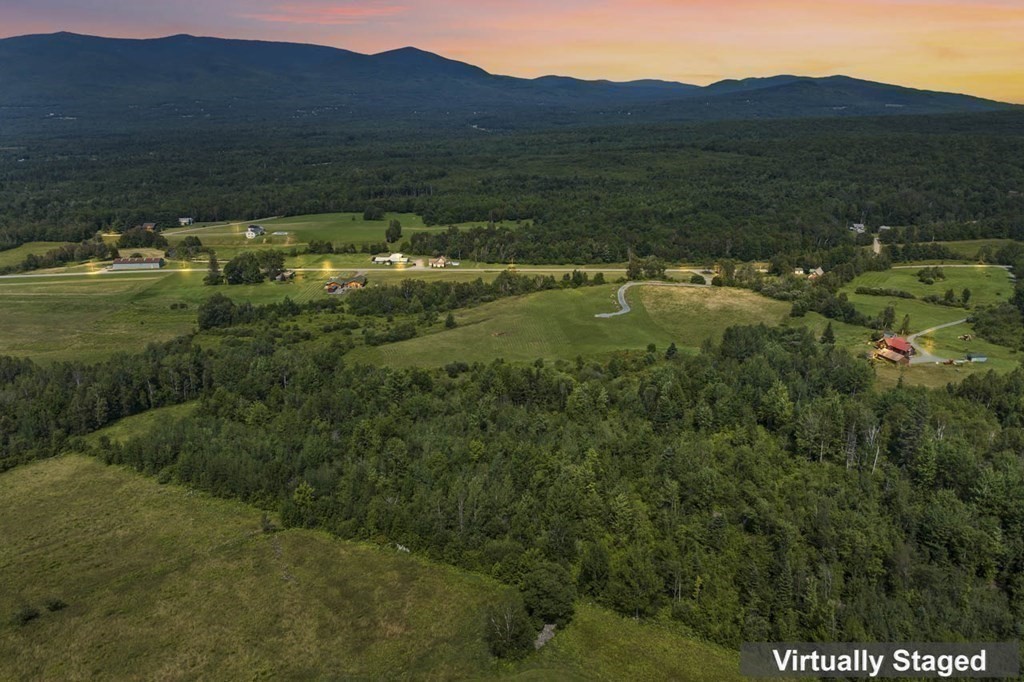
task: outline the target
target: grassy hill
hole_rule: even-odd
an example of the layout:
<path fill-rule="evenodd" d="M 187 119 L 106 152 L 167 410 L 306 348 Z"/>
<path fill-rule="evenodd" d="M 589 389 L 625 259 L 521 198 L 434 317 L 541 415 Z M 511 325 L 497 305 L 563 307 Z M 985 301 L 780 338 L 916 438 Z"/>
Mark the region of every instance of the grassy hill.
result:
<path fill-rule="evenodd" d="M 260 532 L 259 511 L 243 504 L 215 499 L 73 454 L 17 468 L 0 476 L 0 538 L 0 575 L 5 589 L 0 592 L 0 679 L 298 679 L 331 678 L 452 679 L 506 677 L 528 680 L 617 680 L 622 679 L 737 680 L 737 653 L 689 640 L 666 630 L 624 619 L 592 605 L 581 605 L 576 620 L 539 653 L 516 665 L 499 663 L 490 656 L 482 637 L 482 608 L 505 588 L 490 580 L 390 550 L 341 541 L 320 532 L 292 530 L 267 534 Z M 11 617 L 27 604 L 38 608 L 41 615 L 22 626 Z M 49 598 L 62 600 L 67 608 L 50 612 L 43 606 Z M 141 428 L 141 423 L 119 425 L 121 431 Z"/>
<path fill-rule="evenodd" d="M 789 305 L 744 290 L 719 288 L 691 289 L 635 287 L 626 294 L 633 309 L 628 315 L 604 319 L 594 318 L 595 314 L 617 311 L 616 295 L 618 284 L 597 287 L 543 292 L 529 296 L 503 300 L 456 313 L 457 328 L 385 346 L 359 348 L 352 352 L 352 360 L 384 363 L 401 366 L 422 365 L 435 366 L 454 361 L 486 362 L 499 357 L 511 361 L 531 361 L 538 358 L 571 360 L 577 357 L 607 354 L 619 350 L 641 350 L 653 342 L 662 353 L 673 340 L 682 352 L 696 351 L 704 340 L 718 337 L 725 328 L 737 324 L 779 324 L 789 311 Z"/>
<path fill-rule="evenodd" d="M 38 241 L 26 243 L 12 249 L 0 250 L 0 268 L 16 266 L 23 262 L 30 255 L 41 255 L 66 244 L 66 242 L 46 242 Z"/>

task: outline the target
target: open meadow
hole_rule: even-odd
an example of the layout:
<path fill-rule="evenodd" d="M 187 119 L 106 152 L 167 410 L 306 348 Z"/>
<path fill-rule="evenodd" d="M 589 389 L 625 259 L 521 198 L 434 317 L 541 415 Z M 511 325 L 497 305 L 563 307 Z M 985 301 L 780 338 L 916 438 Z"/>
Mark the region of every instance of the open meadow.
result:
<path fill-rule="evenodd" d="M 28 357 L 43 362 L 74 359 L 92 361 L 120 352 L 141 351 L 148 343 L 168 340 L 194 329 L 198 304 L 215 293 L 222 293 L 239 301 L 247 300 L 257 304 L 273 302 L 289 297 L 297 301 L 305 301 L 322 294 L 323 277 L 318 274 L 308 278 L 300 274 L 295 282 L 284 284 L 268 283 L 250 286 L 204 286 L 202 271 L 163 270 L 113 274 L 100 272 L 92 275 L 36 277 L 0 279 L 0 303 L 4 324 L 0 326 L 0 354 Z"/>
<path fill-rule="evenodd" d="M 0 538 L 0 574 L 4 587 L 0 594 L 0 679 L 376 679 L 389 678 L 442 679 L 605 680 L 640 679 L 737 680 L 737 654 L 651 625 L 642 625 L 589 604 L 580 604 L 574 621 L 537 654 L 518 664 L 499 664 L 489 654 L 483 638 L 483 609 L 506 589 L 487 578 L 379 547 L 342 541 L 321 532 L 298 530 L 261 533 L 260 511 L 240 503 L 216 499 L 175 485 L 160 485 L 147 477 L 76 454 L 18 467 L 0 475 Z M 12 617 L 27 606 L 40 611 L 37 617 L 21 625 Z M 64 605 L 51 611 L 45 606 L 56 599 Z M 143 425 L 121 424 L 122 432 Z M 165 410 L 151 415 L 171 417 Z"/>

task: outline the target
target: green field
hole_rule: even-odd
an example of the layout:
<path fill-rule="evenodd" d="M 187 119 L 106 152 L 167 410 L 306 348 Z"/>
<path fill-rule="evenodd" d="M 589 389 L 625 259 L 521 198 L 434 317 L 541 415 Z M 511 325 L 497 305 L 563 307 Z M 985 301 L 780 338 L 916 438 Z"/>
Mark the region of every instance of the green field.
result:
<path fill-rule="evenodd" d="M 434 366 L 454 361 L 487 362 L 499 357 L 509 361 L 531 361 L 538 358 L 571 360 L 578 356 L 599 356 L 620 350 L 642 350 L 651 342 L 661 351 L 674 341 L 682 352 L 695 352 L 705 339 L 719 337 L 725 328 L 738 324 L 779 324 L 789 311 L 789 305 L 739 289 L 699 288 L 635 287 L 627 295 L 633 309 L 629 314 L 607 319 L 594 318 L 595 313 L 614 312 L 618 308 L 616 300 L 617 284 L 595 287 L 552 291 L 499 301 L 474 308 L 456 312 L 457 328 L 385 346 L 356 348 L 351 355 L 353 360 L 401 366 L 419 365 Z"/>
<path fill-rule="evenodd" d="M 482 609 L 506 588 L 482 576 L 466 573 L 388 549 L 340 541 L 322 532 L 291 530 L 267 534 L 260 532 L 260 512 L 241 503 L 219 500 L 173 485 L 161 485 L 140 475 L 75 454 L 25 465 L 0 475 L 0 575 L 5 589 L 0 590 L 0 679 L 478 679 L 499 677 L 529 680 L 737 680 L 737 653 L 687 639 L 657 626 L 641 624 L 582 603 L 574 621 L 540 652 L 515 665 L 497 663 L 487 651 L 482 635 Z M 27 604 L 41 613 L 25 625 L 16 624 L 12 616 Z M 43 604 L 57 598 L 67 606 L 51 613 Z"/>
<path fill-rule="evenodd" d="M 75 359 L 91 361 L 122 351 L 139 351 L 151 342 L 168 340 L 194 329 L 197 305 L 214 293 L 223 293 L 237 300 L 248 300 L 258 304 L 282 300 L 287 296 L 299 302 L 322 295 L 323 277 L 313 272 L 309 278 L 300 274 L 296 281 L 288 284 L 265 283 L 261 285 L 209 287 L 202 285 L 202 271 L 164 271 L 121 274 L 101 273 L 72 277 L 55 276 L 0 279 L 0 303 L 4 324 L 0 326 L 0 353 L 28 357 L 45 362 Z M 183 303 L 189 307 L 171 310 L 170 305 Z"/>
<path fill-rule="evenodd" d="M 894 269 L 878 272 L 867 272 L 859 276 L 842 289 L 855 303 L 873 299 L 886 302 L 880 307 L 884 308 L 890 299 L 883 297 L 862 296 L 854 293 L 857 287 L 886 288 L 906 291 L 920 298 L 930 295 L 942 296 L 947 289 L 953 289 L 958 297 L 965 288 L 971 289 L 970 306 L 986 305 L 1004 302 L 1012 296 L 1013 284 L 1007 271 L 999 267 L 988 267 L 979 265 L 970 267 L 946 267 L 942 268 L 946 278 L 929 285 L 920 282 L 916 274 L 923 266 Z M 893 299 L 898 303 L 909 299 Z"/>
<path fill-rule="evenodd" d="M 385 242 L 385 232 L 391 219 L 397 219 L 402 225 L 402 242 L 418 232 L 444 232 L 449 226 L 426 226 L 417 214 L 388 213 L 383 220 L 364 220 L 361 213 L 331 213 L 260 219 L 259 220 L 203 224 L 190 227 L 170 229 L 162 232 L 172 245 L 189 235 L 197 236 L 204 245 L 215 249 L 219 258 L 226 259 L 240 251 L 262 248 L 303 248 L 312 240 L 329 241 L 335 244 L 379 244 Z M 266 228 L 266 235 L 252 239 L 245 238 L 246 228 L 252 224 L 258 224 Z M 348 254 L 364 261 L 368 260 L 367 254 Z M 467 228 L 478 223 L 461 224 Z"/>
<path fill-rule="evenodd" d="M 975 260 L 981 249 L 987 247 L 996 251 L 1013 240 L 1007 239 L 979 239 L 977 240 L 969 240 L 938 242 L 938 244 L 943 245 L 967 260 Z"/>
<path fill-rule="evenodd" d="M 29 242 L 12 249 L 4 250 L 0 251 L 0 269 L 20 264 L 28 255 L 40 255 L 66 244 L 68 242 Z"/>

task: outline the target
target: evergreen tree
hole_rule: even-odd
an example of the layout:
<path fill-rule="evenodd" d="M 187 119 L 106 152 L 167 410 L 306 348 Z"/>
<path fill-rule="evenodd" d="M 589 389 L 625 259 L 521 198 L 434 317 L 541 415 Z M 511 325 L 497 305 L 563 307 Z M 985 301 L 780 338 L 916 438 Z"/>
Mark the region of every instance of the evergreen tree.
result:
<path fill-rule="evenodd" d="M 387 242 L 392 243 L 397 242 L 402 236 L 402 227 L 400 222 L 396 219 L 392 219 L 389 224 L 388 228 L 386 229 L 385 236 Z"/>
<path fill-rule="evenodd" d="M 220 285 L 223 279 L 221 273 L 218 261 L 215 254 L 211 253 L 209 258 L 208 267 L 208 273 L 203 280 L 206 285 Z"/>
<path fill-rule="evenodd" d="M 829 321 L 820 339 L 820 343 L 825 345 L 834 346 L 836 341 L 831 321 Z"/>

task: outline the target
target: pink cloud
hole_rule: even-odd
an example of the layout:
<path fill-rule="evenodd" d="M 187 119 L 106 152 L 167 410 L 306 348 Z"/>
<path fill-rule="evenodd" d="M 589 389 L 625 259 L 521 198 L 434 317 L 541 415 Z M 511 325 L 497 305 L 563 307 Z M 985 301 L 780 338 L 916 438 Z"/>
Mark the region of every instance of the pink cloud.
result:
<path fill-rule="evenodd" d="M 305 4 L 285 4 L 275 7 L 269 12 L 242 15 L 243 18 L 266 22 L 290 24 L 342 25 L 360 24 L 375 18 L 395 16 L 406 11 L 407 7 L 395 5 L 348 5 L 303 3 Z"/>

